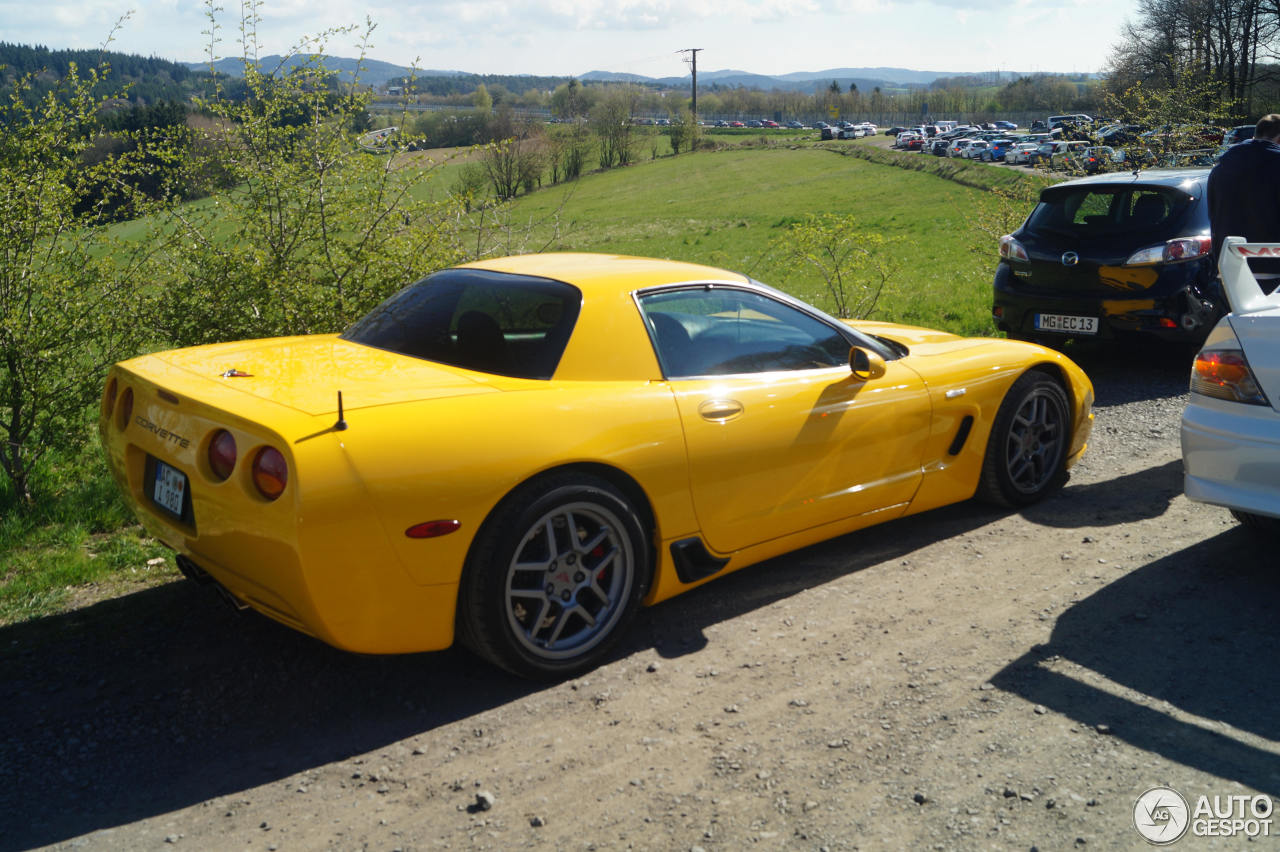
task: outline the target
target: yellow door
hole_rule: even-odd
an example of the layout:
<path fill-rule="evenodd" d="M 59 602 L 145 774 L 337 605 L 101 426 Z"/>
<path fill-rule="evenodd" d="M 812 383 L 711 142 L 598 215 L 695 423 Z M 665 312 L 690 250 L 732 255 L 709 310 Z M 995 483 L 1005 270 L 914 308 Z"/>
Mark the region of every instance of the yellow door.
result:
<path fill-rule="evenodd" d="M 900 363 L 890 362 L 885 376 L 868 382 L 854 380 L 847 367 L 785 375 L 737 376 L 721 381 L 695 380 L 673 382 L 686 437 L 695 509 L 708 544 L 718 552 L 727 553 L 783 535 L 909 501 L 920 483 L 923 445 L 928 434 L 931 409 L 927 392 L 918 375 Z"/>
<path fill-rule="evenodd" d="M 889 360 L 884 376 L 867 380 L 856 378 L 847 365 L 852 333 L 771 294 L 744 289 L 706 287 L 668 290 L 640 297 L 664 373 L 677 399 L 686 438 L 692 492 L 698 520 L 709 547 L 724 554 L 790 533 L 908 502 L 919 485 L 924 443 L 930 430 L 931 406 L 927 389 L 918 375 L 899 360 Z"/>

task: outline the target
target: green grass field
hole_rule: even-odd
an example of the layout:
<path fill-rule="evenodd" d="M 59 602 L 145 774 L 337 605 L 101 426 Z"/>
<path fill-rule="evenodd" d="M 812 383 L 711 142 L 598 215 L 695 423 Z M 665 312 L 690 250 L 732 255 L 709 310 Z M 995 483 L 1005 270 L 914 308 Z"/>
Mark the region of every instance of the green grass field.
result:
<path fill-rule="evenodd" d="M 541 221 L 559 210 L 563 249 L 612 252 L 695 261 L 740 271 L 825 307 L 820 292 L 822 282 L 791 267 L 769 250 L 788 225 L 812 213 L 851 214 L 862 228 L 895 239 L 890 249 L 897 272 L 882 298 L 877 318 L 938 327 L 969 335 L 994 334 L 990 313 L 990 282 L 997 254 L 994 243 L 985 255 L 970 250 L 976 238 L 968 224 L 969 215 L 986 193 L 923 173 L 886 166 L 812 147 L 712 151 L 664 158 L 590 176 L 574 184 L 551 187 L 517 201 L 511 214 L 514 222 Z"/>
<path fill-rule="evenodd" d="M 972 229 L 975 208 L 989 199 L 988 193 L 927 173 L 844 155 L 812 145 L 761 144 L 758 131 L 741 147 L 649 159 L 646 151 L 638 164 L 594 174 L 519 198 L 505 214 L 514 233 L 524 232 L 516 252 L 540 246 L 550 231 L 549 219 L 559 219 L 559 249 L 647 255 L 706 263 L 745 273 L 827 308 L 819 280 L 787 263 L 771 246 L 790 224 L 810 214 L 833 213 L 855 216 L 861 229 L 893 238 L 889 251 L 896 271 L 881 299 L 876 318 L 942 328 L 969 335 L 991 335 L 990 284 L 997 248 L 989 237 L 981 251 L 972 250 L 983 238 Z M 45 458 L 34 483 L 43 497 L 34 508 L 22 508 L 6 482 L 0 479 L 0 625 L 34 618 L 175 574 L 171 558 L 163 566 L 153 561 L 165 552 L 130 520 L 93 438 L 81 453 Z M 427 186 L 432 193 L 448 189 L 456 163 L 448 163 Z M 135 223 L 117 229 L 123 239 L 146 230 Z M 1005 181 L 1008 175 L 995 171 L 974 173 L 982 180 Z M 918 169 L 925 161 L 905 160 L 901 163 Z"/>

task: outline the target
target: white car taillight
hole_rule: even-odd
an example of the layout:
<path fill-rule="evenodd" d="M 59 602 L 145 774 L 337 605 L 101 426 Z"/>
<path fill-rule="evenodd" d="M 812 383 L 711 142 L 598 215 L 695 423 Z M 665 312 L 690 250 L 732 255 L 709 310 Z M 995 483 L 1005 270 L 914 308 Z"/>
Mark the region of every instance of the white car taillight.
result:
<path fill-rule="evenodd" d="M 1223 400 L 1266 406 L 1269 402 L 1257 382 L 1242 349 L 1238 348 L 1238 340 L 1228 340 L 1211 349 L 1202 349 L 1197 355 L 1191 371 L 1190 386 L 1191 392 Z"/>
<path fill-rule="evenodd" d="M 1125 261 L 1126 266 L 1182 262 L 1212 254 L 1212 238 L 1208 235 L 1199 235 L 1193 237 L 1175 238 L 1164 243 L 1145 248 L 1136 252 Z"/>
<path fill-rule="evenodd" d="M 1029 257 L 1024 247 L 1011 235 L 1006 234 L 1000 238 L 999 247 L 999 253 L 1002 258 L 1016 260 L 1029 261 Z"/>

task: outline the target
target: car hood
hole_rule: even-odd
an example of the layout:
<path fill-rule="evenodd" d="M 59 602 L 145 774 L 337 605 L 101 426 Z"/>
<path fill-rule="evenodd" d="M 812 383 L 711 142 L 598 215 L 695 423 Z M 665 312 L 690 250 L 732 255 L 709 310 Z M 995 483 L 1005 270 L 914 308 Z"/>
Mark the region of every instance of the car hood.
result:
<path fill-rule="evenodd" d="M 199 395 L 200 389 L 213 383 L 312 415 L 326 415 L 337 411 L 337 393 L 342 391 L 345 409 L 498 391 L 480 374 L 339 339 L 335 334 L 217 344 L 162 352 L 136 359 L 129 366 L 142 368 L 152 380 L 174 392 Z"/>

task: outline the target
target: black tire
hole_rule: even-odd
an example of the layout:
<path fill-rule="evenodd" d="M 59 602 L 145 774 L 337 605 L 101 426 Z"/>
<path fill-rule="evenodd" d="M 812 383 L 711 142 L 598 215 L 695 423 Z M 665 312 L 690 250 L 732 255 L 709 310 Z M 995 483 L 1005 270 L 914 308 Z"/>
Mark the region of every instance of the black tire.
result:
<path fill-rule="evenodd" d="M 651 582 L 652 566 L 649 539 L 634 508 L 624 495 L 603 479 L 565 472 L 537 480 L 513 492 L 495 509 L 480 531 L 468 557 L 459 592 L 459 639 L 478 655 L 518 675 L 535 680 L 555 680 L 571 677 L 599 665 L 631 621 Z"/>
<path fill-rule="evenodd" d="M 1070 406 L 1062 384 L 1044 373 L 1033 371 L 1021 375 L 1009 389 L 996 415 L 987 445 L 977 496 L 984 501 L 1007 507 L 1020 507 L 1035 503 L 1065 483 L 1067 477 L 1065 464 L 1071 433 Z"/>
<path fill-rule="evenodd" d="M 1234 509 L 1230 509 L 1232 516 L 1243 526 L 1256 533 L 1271 536 L 1280 536 L 1280 519 L 1251 513 Z"/>

